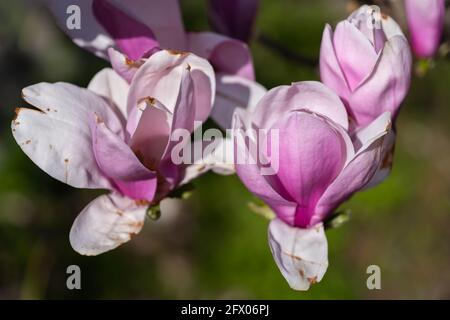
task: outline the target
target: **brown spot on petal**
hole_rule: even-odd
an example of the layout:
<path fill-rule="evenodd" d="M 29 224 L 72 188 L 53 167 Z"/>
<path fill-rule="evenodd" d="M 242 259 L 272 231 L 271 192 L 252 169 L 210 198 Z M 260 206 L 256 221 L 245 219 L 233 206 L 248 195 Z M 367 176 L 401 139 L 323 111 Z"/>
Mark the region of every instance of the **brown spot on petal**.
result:
<path fill-rule="evenodd" d="M 142 199 L 138 199 L 134 201 L 137 206 L 146 206 L 150 205 L 150 202 L 148 200 Z"/>
<path fill-rule="evenodd" d="M 315 277 L 308 277 L 307 279 L 311 286 L 312 285 L 314 284 L 317 283 L 317 276 L 313 276 Z"/>
<path fill-rule="evenodd" d="M 130 59 L 127 57 L 125 57 L 125 61 L 126 65 L 131 66 L 133 66 L 135 64 L 135 60 Z"/>
<path fill-rule="evenodd" d="M 129 234 L 130 236 L 138 234 L 139 230 L 143 227 L 144 222 L 142 221 L 132 221 L 126 224 L 132 228 L 138 230 Z"/>
<path fill-rule="evenodd" d="M 188 52 L 177 50 L 176 50 L 170 49 L 172 50 L 167 50 L 168 53 L 172 55 L 181 55 L 183 56 L 188 54 Z"/>
<path fill-rule="evenodd" d="M 154 106 L 156 103 L 156 99 L 153 97 L 147 96 L 149 97 L 142 98 L 138 100 L 138 108 L 142 111 L 146 110 L 144 109 L 139 108 L 139 105 L 143 103 L 143 102 L 147 104 L 148 105 Z"/>
<path fill-rule="evenodd" d="M 191 67 L 190 64 L 187 64 L 187 68 L 185 68 L 189 71 L 191 71 Z"/>
<path fill-rule="evenodd" d="M 198 172 L 202 172 L 206 167 L 206 166 L 207 165 L 204 164 L 200 165 L 197 169 Z"/>
<path fill-rule="evenodd" d="M 65 181 L 67 185 L 68 182 L 68 169 L 69 159 L 65 158 L 67 159 L 64 159 L 65 167 Z"/>
<path fill-rule="evenodd" d="M 387 20 L 389 17 L 390 16 L 385 13 L 381 13 L 381 15 L 382 19 Z"/>
<path fill-rule="evenodd" d="M 304 272 L 303 270 L 300 270 L 298 271 L 301 278 L 304 278 L 305 277 Z"/>
<path fill-rule="evenodd" d="M 144 63 L 143 60 L 135 60 L 129 59 L 127 56 L 125 59 L 125 63 L 128 67 L 133 68 L 138 68 Z"/>
<path fill-rule="evenodd" d="M 13 119 L 14 124 L 17 125 L 21 123 L 17 122 L 16 121 L 17 117 L 18 117 L 20 112 L 21 112 L 23 108 L 18 107 L 17 106 L 14 110 L 15 113 Z"/>
<path fill-rule="evenodd" d="M 294 260 L 302 261 L 303 259 L 301 257 L 297 256 L 294 255 L 286 252 L 283 252 L 283 253 Z"/>

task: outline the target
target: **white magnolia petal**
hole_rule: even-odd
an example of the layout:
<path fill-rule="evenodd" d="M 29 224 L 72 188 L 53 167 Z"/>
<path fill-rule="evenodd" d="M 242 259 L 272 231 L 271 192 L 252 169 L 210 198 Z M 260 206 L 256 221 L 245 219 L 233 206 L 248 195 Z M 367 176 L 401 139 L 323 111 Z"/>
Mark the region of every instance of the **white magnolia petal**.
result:
<path fill-rule="evenodd" d="M 295 290 L 300 290 L 304 291 L 309 289 L 310 285 L 321 281 L 328 267 L 328 247 L 323 225 L 319 224 L 309 229 L 303 229 L 289 226 L 280 219 L 276 218 L 270 222 L 269 229 L 269 243 L 272 254 L 279 269 L 291 288 Z"/>
<path fill-rule="evenodd" d="M 371 123 L 367 126 L 359 130 L 355 134 L 355 140 L 356 150 L 358 154 L 362 152 L 368 148 L 372 143 L 388 133 L 391 129 L 392 125 L 391 114 L 389 111 L 386 111 L 377 118 Z"/>
<path fill-rule="evenodd" d="M 77 188 L 110 188 L 110 184 L 97 165 L 92 146 L 92 137 L 89 125 L 90 121 L 95 114 L 102 118 L 111 130 L 118 135 L 123 135 L 122 123 L 106 102 L 99 96 L 88 90 L 77 87 L 73 85 L 62 83 L 51 84 L 47 83 L 41 83 L 23 89 L 22 94 L 24 99 L 39 110 L 24 108 L 17 109 L 17 114 L 12 123 L 13 136 L 22 149 L 32 161 L 53 178 Z"/>
<path fill-rule="evenodd" d="M 110 68 L 105 68 L 100 71 L 93 77 L 88 86 L 88 89 L 105 98 L 114 106 L 118 108 L 125 120 L 127 114 L 126 109 L 127 99 L 129 88 L 129 84 L 112 69 Z"/>
<path fill-rule="evenodd" d="M 130 240 L 132 235 L 138 234 L 143 227 L 146 211 L 146 206 L 137 205 L 132 199 L 114 193 L 100 196 L 87 205 L 75 220 L 70 232 L 70 242 L 74 250 L 83 255 L 97 255 L 109 251 Z"/>
<path fill-rule="evenodd" d="M 238 108 L 244 109 L 251 113 L 252 113 L 260 99 L 262 98 L 267 91 L 263 86 L 258 83 L 239 76 L 234 76 L 223 74 L 218 74 L 216 77 L 216 83 L 217 87 L 216 94 L 216 100 L 212 111 L 211 116 L 223 129 L 230 129 L 234 111 Z"/>

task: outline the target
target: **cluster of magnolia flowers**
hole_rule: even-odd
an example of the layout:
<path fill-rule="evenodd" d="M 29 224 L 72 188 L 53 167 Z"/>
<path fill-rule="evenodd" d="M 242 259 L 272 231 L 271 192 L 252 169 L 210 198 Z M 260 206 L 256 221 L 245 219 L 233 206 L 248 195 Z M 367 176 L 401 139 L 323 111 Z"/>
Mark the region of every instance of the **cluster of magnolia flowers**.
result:
<path fill-rule="evenodd" d="M 140 231 L 148 211 L 209 168 L 219 173 L 236 173 L 247 188 L 266 203 L 275 215 L 269 226 L 269 245 L 276 263 L 291 287 L 298 290 L 307 290 L 311 284 L 321 280 L 328 266 L 328 254 L 323 222 L 346 200 L 358 191 L 381 182 L 390 173 L 395 139 L 394 123 L 410 82 L 412 58 L 407 40 L 393 19 L 384 15 L 373 25 L 373 8 L 364 5 L 345 20 L 338 23 L 334 30 L 327 24 L 323 34 L 320 56 L 320 82 L 304 81 L 267 90 L 255 81 L 251 54 L 246 44 L 240 40 L 211 32 L 186 32 L 177 0 L 142 0 L 122 1 L 92 0 L 80 1 L 81 28 L 67 28 L 67 9 L 73 0 L 46 0 L 63 28 L 78 45 L 109 61 L 112 68 L 103 69 L 93 77 L 86 89 L 67 83 L 40 83 L 23 89 L 23 98 L 38 109 L 20 108 L 12 124 L 13 135 L 25 154 L 39 167 L 54 178 L 76 188 L 105 189 L 111 191 L 90 202 L 77 217 L 70 232 L 70 242 L 75 251 L 85 255 L 96 255 L 115 248 Z M 176 146 L 171 137 L 178 128 L 192 133 L 211 116 L 223 129 L 243 131 L 250 128 L 278 132 L 278 169 L 272 174 L 263 174 L 261 161 L 230 164 L 214 153 L 188 164 L 175 164 L 170 155 Z M 212 17 L 218 31 L 246 40 L 258 1 L 212 1 Z M 226 139 L 220 142 L 237 157 L 257 139 L 250 134 L 246 140 Z M 241 19 L 236 18 L 232 6 L 239 7 Z M 274 156 L 263 151 L 262 158 Z M 411 6 L 408 11 L 419 12 Z"/>

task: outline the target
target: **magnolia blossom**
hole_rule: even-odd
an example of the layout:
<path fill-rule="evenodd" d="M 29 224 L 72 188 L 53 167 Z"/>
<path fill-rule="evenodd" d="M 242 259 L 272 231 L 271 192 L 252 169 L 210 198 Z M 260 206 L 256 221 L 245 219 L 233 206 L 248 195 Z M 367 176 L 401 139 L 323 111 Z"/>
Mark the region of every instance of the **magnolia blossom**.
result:
<path fill-rule="evenodd" d="M 440 43 L 445 21 L 445 0 L 405 0 L 405 10 L 411 36 L 412 48 L 417 56 L 426 58 L 431 57 L 437 52 Z"/>
<path fill-rule="evenodd" d="M 97 55 L 109 59 L 113 68 L 125 79 L 130 83 L 139 68 L 153 54 L 162 48 L 192 53 L 209 60 L 217 74 L 218 92 L 223 88 L 226 92 L 215 109 L 221 109 L 216 113 L 212 114 L 213 118 L 225 128 L 230 128 L 231 124 L 230 117 L 222 118 L 222 113 L 231 114 L 236 107 L 247 108 L 252 101 L 250 96 L 256 91 L 265 90 L 262 86 L 255 82 L 252 57 L 247 45 L 241 41 L 211 32 L 186 32 L 183 25 L 178 0 L 130 0 L 126 2 L 115 0 L 89 0 L 83 1 L 79 4 L 82 14 L 82 25 L 80 30 L 76 29 L 72 30 L 66 26 L 67 14 L 66 9 L 74 2 L 70 0 L 45 0 L 56 17 L 63 30 L 73 39 L 76 44 L 93 52 Z M 232 85 L 223 77 L 235 77 Z"/>
<path fill-rule="evenodd" d="M 20 108 L 12 124 L 13 136 L 22 149 L 33 162 L 52 177 L 76 188 L 107 189 L 110 193 L 98 197 L 85 207 L 76 219 L 70 233 L 70 242 L 77 252 L 87 255 L 96 255 L 112 249 L 127 241 L 141 230 L 147 208 L 158 203 L 177 187 L 198 175 L 198 171 L 190 169 L 185 165 L 173 165 L 170 155 L 175 143 L 169 138 L 175 129 L 183 129 L 193 133 L 195 121 L 203 122 L 208 118 L 214 100 L 215 82 L 213 69 L 207 61 L 192 54 L 176 54 L 163 50 L 152 55 L 141 67 L 129 84 L 111 69 L 103 69 L 92 80 L 87 89 L 64 83 L 41 83 L 25 88 L 22 93 L 25 100 L 38 109 Z"/>
<path fill-rule="evenodd" d="M 211 24 L 216 31 L 220 33 L 246 42 L 250 39 L 254 22 L 255 20 L 259 5 L 260 0 L 248 0 L 244 1 L 240 0 L 209 0 L 208 16 Z"/>
<path fill-rule="evenodd" d="M 276 213 L 276 219 L 269 224 L 269 242 L 276 263 L 291 287 L 298 290 L 306 290 L 313 283 L 321 280 L 328 266 L 327 255 L 327 245 L 322 223 L 339 205 L 365 186 L 373 177 L 380 165 L 384 151 L 383 141 L 391 129 L 391 116 L 389 112 L 385 112 L 367 126 L 360 130 L 351 138 L 348 132 L 349 125 L 347 112 L 339 97 L 331 90 L 319 82 L 302 82 L 287 86 L 282 86 L 272 89 L 260 100 L 252 114 L 236 112 L 233 127 L 235 131 L 236 157 L 246 157 L 251 145 L 258 144 L 257 138 L 247 131 L 250 128 L 269 131 L 276 130 L 279 136 L 279 149 L 277 154 L 267 154 L 264 147 L 259 161 L 249 161 L 244 164 L 236 162 L 236 173 L 249 190 L 264 201 Z M 262 163 L 267 163 L 267 159 L 277 157 L 279 171 L 272 175 L 262 175 Z M 238 139 L 246 131 L 247 140 Z"/>
<path fill-rule="evenodd" d="M 369 6 L 363 6 L 347 19 L 337 25 L 334 33 L 329 25 L 326 26 L 323 35 L 320 54 L 320 72 L 322 82 L 334 90 L 342 99 L 352 120 L 352 127 L 357 129 L 365 126 L 381 115 L 385 111 L 390 111 L 394 119 L 397 115 L 400 106 L 408 91 L 410 83 L 412 58 L 407 40 L 393 19 L 385 15 L 380 15 Z"/>

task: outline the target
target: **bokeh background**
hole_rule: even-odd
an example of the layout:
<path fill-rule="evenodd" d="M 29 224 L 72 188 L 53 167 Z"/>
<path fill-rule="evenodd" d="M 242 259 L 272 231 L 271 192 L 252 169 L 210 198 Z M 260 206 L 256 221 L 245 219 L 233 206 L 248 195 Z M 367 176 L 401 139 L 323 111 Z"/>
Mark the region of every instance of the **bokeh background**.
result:
<path fill-rule="evenodd" d="M 16 106 L 25 106 L 19 95 L 22 87 L 43 81 L 51 82 L 65 81 L 85 87 L 93 75 L 108 64 L 75 46 L 56 26 L 52 18 L 39 1 L 0 1 L 0 299 L 131 298 L 190 298 L 345 299 L 450 298 L 450 58 L 436 58 L 435 67 L 421 77 L 416 76 L 397 123 L 398 133 L 394 166 L 391 176 L 382 185 L 359 194 L 343 205 L 343 209 L 351 209 L 351 220 L 339 228 L 328 231 L 330 266 L 323 280 L 307 292 L 295 292 L 290 289 L 275 265 L 267 244 L 267 220 L 249 211 L 248 202 L 255 200 L 234 175 L 226 177 L 207 174 L 195 182 L 195 192 L 189 200 L 176 203 L 157 221 L 147 220 L 142 232 L 128 243 L 113 251 L 96 257 L 80 256 L 70 248 L 68 236 L 72 222 L 81 209 L 99 193 L 91 191 L 73 189 L 47 176 L 25 156 L 12 138 L 10 124 Z M 318 58 L 321 36 L 325 23 L 334 24 L 348 15 L 348 1 L 320 0 L 267 0 L 262 2 L 256 25 L 257 38 L 251 42 L 258 81 L 268 88 L 301 80 L 318 80 L 318 68 L 304 62 Z M 182 0 L 184 21 L 188 30 L 201 31 L 208 29 L 205 0 Z M 66 287 L 66 267 L 72 264 L 80 265 L 82 273 L 82 290 L 69 291 Z M 370 291 L 366 286 L 366 267 L 373 264 L 381 266 L 382 289 Z M 269 45 L 260 38 L 276 40 L 275 45 Z"/>

